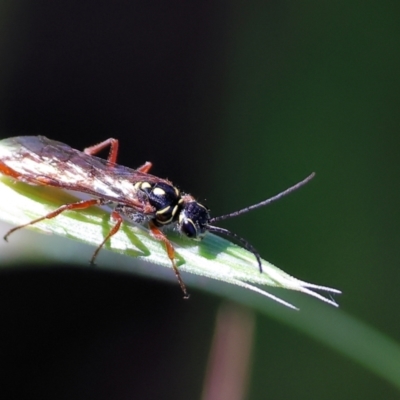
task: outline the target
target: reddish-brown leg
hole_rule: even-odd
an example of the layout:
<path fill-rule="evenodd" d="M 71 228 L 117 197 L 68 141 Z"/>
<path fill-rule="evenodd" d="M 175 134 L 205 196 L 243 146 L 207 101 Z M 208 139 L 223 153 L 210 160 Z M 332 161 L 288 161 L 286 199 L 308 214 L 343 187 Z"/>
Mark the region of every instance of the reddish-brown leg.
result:
<path fill-rule="evenodd" d="M 123 219 L 120 214 L 115 211 L 114 210 L 111 214 L 111 218 L 116 221 L 116 223 L 112 228 L 99 246 L 98 246 L 93 255 L 90 262 L 93 264 L 98 254 L 101 249 L 110 238 L 118 232 L 120 228 L 123 221 Z"/>
<path fill-rule="evenodd" d="M 84 153 L 90 155 L 94 155 L 96 154 L 108 146 L 110 146 L 110 151 L 107 159 L 108 163 L 113 164 L 115 164 L 117 159 L 119 145 L 119 141 L 118 140 L 113 138 L 110 138 L 106 140 L 97 144 L 84 149 Z"/>
<path fill-rule="evenodd" d="M 66 204 L 49 213 L 42 217 L 33 220 L 25 224 L 15 227 L 8 231 L 4 237 L 4 240 L 8 241 L 7 240 L 10 235 L 14 232 L 30 225 L 33 225 L 45 219 L 51 219 L 57 216 L 61 213 L 67 210 L 72 210 L 85 209 L 93 206 L 102 205 L 102 199 L 92 199 L 88 200 L 81 201 L 74 203 Z"/>
<path fill-rule="evenodd" d="M 54 218 L 63 212 L 69 210 L 74 210 L 85 209 L 94 206 L 103 204 L 101 199 L 92 199 L 64 205 L 49 213 L 44 216 L 31 221 L 25 224 L 15 227 L 8 231 L 4 238 L 7 241 L 10 234 L 20 229 L 28 226 L 33 225 L 45 219 L 50 219 Z M 99 252 L 104 245 L 111 237 L 117 233 L 121 226 L 123 219 L 120 214 L 115 211 L 111 212 L 111 218 L 115 220 L 116 224 L 112 228 L 99 246 L 98 246 L 91 259 L 91 263 L 95 263 L 94 262 Z"/>
<path fill-rule="evenodd" d="M 173 268 L 181 288 L 184 294 L 184 299 L 188 299 L 189 295 L 186 289 L 186 287 L 182 279 L 179 271 L 174 261 L 175 251 L 173 246 L 166 236 L 164 235 L 162 231 L 155 226 L 152 222 L 150 222 L 149 226 L 152 234 L 154 238 L 164 243 L 166 247 L 167 254 L 172 263 Z"/>
<path fill-rule="evenodd" d="M 0 173 L 13 177 L 13 178 L 18 180 L 20 178 L 20 174 L 17 172 L 8 167 L 7 165 L 0 161 Z"/>
<path fill-rule="evenodd" d="M 110 138 L 106 140 L 97 144 L 84 149 L 84 153 L 90 155 L 94 155 L 96 154 L 108 146 L 110 146 L 110 151 L 107 160 L 109 164 L 115 164 L 117 160 L 118 151 L 119 147 L 119 140 L 114 138 Z M 152 166 L 152 162 L 146 162 L 136 170 L 143 173 L 148 173 Z"/>
<path fill-rule="evenodd" d="M 148 172 L 152 167 L 152 163 L 147 161 L 147 162 L 138 168 L 137 167 L 137 171 L 144 173 L 148 173 Z"/>

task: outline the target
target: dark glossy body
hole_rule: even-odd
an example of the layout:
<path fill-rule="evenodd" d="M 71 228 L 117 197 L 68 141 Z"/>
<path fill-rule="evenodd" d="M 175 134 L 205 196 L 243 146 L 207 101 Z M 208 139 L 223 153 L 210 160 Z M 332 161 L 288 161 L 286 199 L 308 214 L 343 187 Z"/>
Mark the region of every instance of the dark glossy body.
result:
<path fill-rule="evenodd" d="M 169 240 L 159 228 L 168 225 L 174 225 L 183 234 L 192 239 L 201 239 L 207 231 L 231 236 L 240 241 L 245 248 L 254 254 L 261 273 L 262 267 L 260 255 L 251 244 L 237 235 L 225 229 L 210 224 L 214 222 L 233 217 L 268 204 L 299 188 L 313 178 L 314 173 L 302 181 L 273 197 L 235 212 L 215 218 L 210 218 L 209 211 L 206 207 L 196 201 L 191 195 L 183 193 L 168 180 L 162 179 L 148 173 L 152 165 L 148 162 L 137 169 L 131 169 L 117 164 L 118 140 L 110 138 L 81 152 L 63 143 L 52 140 L 42 136 L 22 136 L 0 140 L 0 172 L 15 179 L 29 184 L 49 186 L 90 194 L 92 199 L 64 205 L 44 216 L 12 229 L 5 236 L 6 241 L 10 234 L 19 229 L 56 216 L 67 210 L 79 210 L 94 206 L 107 204 L 115 206 L 111 216 L 115 223 L 94 253 L 91 260 L 93 263 L 102 246 L 120 229 L 124 216 L 136 223 L 147 224 L 153 236 L 165 244 L 168 256 L 186 298 L 188 294 L 174 260 L 175 256 L 174 248 Z M 110 152 L 107 160 L 93 156 L 109 145 Z"/>

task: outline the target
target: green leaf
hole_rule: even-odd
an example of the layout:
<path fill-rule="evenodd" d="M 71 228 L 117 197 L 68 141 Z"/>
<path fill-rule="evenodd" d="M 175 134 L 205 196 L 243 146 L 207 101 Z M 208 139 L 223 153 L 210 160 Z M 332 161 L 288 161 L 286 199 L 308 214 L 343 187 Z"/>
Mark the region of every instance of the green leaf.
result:
<path fill-rule="evenodd" d="M 323 291 L 336 294 L 341 293 L 338 290 L 301 281 L 293 277 L 266 261 L 262 261 L 263 273 L 260 273 L 254 255 L 246 250 L 218 236 L 208 233 L 201 242 L 196 242 L 171 231 L 166 234 L 176 250 L 179 270 L 240 286 L 270 298 L 290 308 L 296 307 L 259 287 L 272 286 L 302 292 L 332 305 L 338 306 L 333 300 L 324 297 L 316 291 Z M 0 219 L 17 226 L 43 216 L 64 204 L 76 201 L 76 197 L 64 191 L 46 186 L 33 186 L 2 176 L 0 180 Z M 110 210 L 93 207 L 82 211 L 67 211 L 52 219 L 42 221 L 28 227 L 39 231 L 52 233 L 98 246 L 113 225 L 110 215 Z M 146 227 L 126 221 L 116 235 L 115 234 L 103 248 L 171 268 L 171 263 L 168 258 L 163 244 L 153 238 Z M 10 240 L 19 232 L 10 235 Z"/>

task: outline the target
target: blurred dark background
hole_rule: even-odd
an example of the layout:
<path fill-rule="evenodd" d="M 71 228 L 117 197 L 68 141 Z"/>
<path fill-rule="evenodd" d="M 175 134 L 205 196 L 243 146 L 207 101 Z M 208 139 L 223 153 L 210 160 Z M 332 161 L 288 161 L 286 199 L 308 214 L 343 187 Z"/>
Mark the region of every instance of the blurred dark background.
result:
<path fill-rule="evenodd" d="M 120 138 L 119 163 L 135 168 L 147 160 L 154 162 L 153 173 L 172 180 L 207 204 L 215 216 L 264 199 L 316 171 L 318 177 L 305 188 L 269 208 L 227 222 L 223 225 L 246 237 L 264 257 L 300 279 L 339 288 L 345 293 L 337 299 L 343 309 L 398 341 L 400 337 L 396 308 L 399 301 L 399 183 L 400 3 L 391 1 L 371 2 L 270 1 L 266 2 L 105 2 L 68 1 L 0 2 L 0 136 L 44 135 L 80 149 L 110 137 Z M 0 281 L 0 365 L 7 382 L 0 391 L 12 390 L 13 398 L 186 398 L 200 398 L 217 309 L 222 299 L 194 290 L 189 302 L 182 301 L 177 285 L 117 274 L 56 266 L 50 270 L 27 269 L 2 270 Z M 361 367 L 276 321 L 258 316 L 248 394 L 248 399 L 355 399 L 398 398 L 393 388 Z"/>

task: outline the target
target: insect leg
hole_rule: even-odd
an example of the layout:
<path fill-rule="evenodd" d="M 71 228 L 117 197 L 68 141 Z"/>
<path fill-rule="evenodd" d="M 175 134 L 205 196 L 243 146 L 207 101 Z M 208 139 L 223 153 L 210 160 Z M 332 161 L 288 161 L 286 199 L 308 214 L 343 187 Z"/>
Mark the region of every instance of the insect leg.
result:
<path fill-rule="evenodd" d="M 111 229 L 107 235 L 95 251 L 90 261 L 91 264 L 94 264 L 96 258 L 99 252 L 108 240 L 119 231 L 120 228 L 123 221 L 123 219 L 120 214 L 116 211 L 114 210 L 111 214 L 111 218 L 116 221 L 116 223 Z"/>
<path fill-rule="evenodd" d="M 90 155 L 94 155 L 96 154 L 108 146 L 110 146 L 110 151 L 107 160 L 109 164 L 115 164 L 117 159 L 119 145 L 119 141 L 118 140 L 113 138 L 110 138 L 106 140 L 95 145 L 88 147 L 84 149 L 84 153 Z"/>
<path fill-rule="evenodd" d="M 54 218 L 63 212 L 67 210 L 74 210 L 85 209 L 94 206 L 101 205 L 104 201 L 101 199 L 91 199 L 89 200 L 85 200 L 74 203 L 65 204 L 61 206 L 55 210 L 39 218 L 33 220 L 29 222 L 13 228 L 7 232 L 5 236 L 4 235 L 4 240 L 7 241 L 9 236 L 14 232 L 18 230 L 28 226 L 33 225 L 41 221 L 46 219 L 50 219 Z"/>
<path fill-rule="evenodd" d="M 88 147 L 84 149 L 84 153 L 90 155 L 94 155 L 96 154 L 108 146 L 110 146 L 110 151 L 107 160 L 109 164 L 115 164 L 117 160 L 118 151 L 119 147 L 119 143 L 118 139 L 111 138 L 92 146 Z M 144 162 L 146 163 L 136 169 L 140 172 L 144 173 L 148 173 L 152 166 L 152 162 Z"/>
<path fill-rule="evenodd" d="M 150 230 L 154 238 L 165 243 L 166 249 L 168 257 L 171 260 L 174 271 L 184 295 L 184 299 L 188 299 L 189 297 L 186 287 L 182 279 L 179 271 L 174 260 L 175 252 L 173 245 L 171 243 L 161 230 L 156 227 L 151 221 L 149 224 Z"/>
<path fill-rule="evenodd" d="M 152 167 L 152 163 L 147 161 L 147 162 L 138 168 L 137 167 L 137 171 L 144 173 L 148 173 L 148 172 Z"/>
<path fill-rule="evenodd" d="M 7 165 L 0 161 L 0 173 L 4 174 L 5 175 L 10 176 L 13 178 L 18 180 L 20 178 L 20 174 L 17 172 L 8 167 Z"/>

